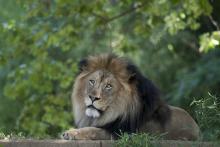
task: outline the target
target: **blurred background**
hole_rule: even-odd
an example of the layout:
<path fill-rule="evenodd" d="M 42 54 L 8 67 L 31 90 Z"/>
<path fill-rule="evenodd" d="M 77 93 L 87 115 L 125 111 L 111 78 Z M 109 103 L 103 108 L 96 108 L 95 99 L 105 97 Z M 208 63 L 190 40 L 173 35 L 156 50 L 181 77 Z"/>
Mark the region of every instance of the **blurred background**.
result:
<path fill-rule="evenodd" d="M 0 131 L 2 135 L 22 132 L 26 136 L 41 138 L 57 137 L 59 133 L 73 126 L 73 119 L 70 98 L 75 75 L 77 71 L 77 62 L 82 58 L 88 55 L 106 52 L 113 52 L 119 55 L 129 57 L 141 70 L 151 80 L 160 88 L 163 98 L 170 104 L 184 108 L 196 119 L 202 131 L 201 137 L 205 140 L 213 140 L 220 139 L 220 61 L 220 0 L 123 0 L 27 0 L 0 0 Z"/>

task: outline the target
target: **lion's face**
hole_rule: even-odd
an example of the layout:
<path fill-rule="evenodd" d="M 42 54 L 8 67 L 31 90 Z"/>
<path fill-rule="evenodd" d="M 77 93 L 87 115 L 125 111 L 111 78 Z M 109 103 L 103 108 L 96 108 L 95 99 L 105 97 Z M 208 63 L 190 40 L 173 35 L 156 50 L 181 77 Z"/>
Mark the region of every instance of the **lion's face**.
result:
<path fill-rule="evenodd" d="M 115 99 L 117 96 L 118 91 L 120 88 L 119 83 L 112 73 L 109 72 L 104 70 L 99 70 L 90 74 L 86 77 L 84 81 L 85 83 L 84 96 L 84 100 L 86 107 L 85 114 L 90 117 L 96 118 L 100 117 L 101 113 L 102 113 L 111 106 L 113 101 L 115 101 Z"/>
<path fill-rule="evenodd" d="M 126 119 L 131 120 L 135 118 L 137 114 L 141 107 L 141 103 L 139 97 L 138 99 L 138 94 L 133 72 L 130 72 L 131 68 L 129 68 L 128 63 L 124 58 L 120 58 L 116 56 L 107 54 L 108 55 L 93 56 L 89 57 L 85 60 L 79 61 L 79 73 L 75 80 L 72 96 L 73 107 L 75 124 L 79 127 L 92 126 L 103 126 L 117 120 L 121 122 L 126 121 Z"/>

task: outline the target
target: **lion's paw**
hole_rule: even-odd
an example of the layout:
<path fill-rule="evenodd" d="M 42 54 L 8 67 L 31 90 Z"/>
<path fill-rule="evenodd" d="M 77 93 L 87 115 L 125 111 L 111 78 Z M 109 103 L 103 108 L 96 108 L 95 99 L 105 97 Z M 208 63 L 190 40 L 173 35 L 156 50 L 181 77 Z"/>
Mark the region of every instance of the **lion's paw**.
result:
<path fill-rule="evenodd" d="M 75 139 L 75 135 L 76 137 L 78 133 L 77 129 L 73 129 L 69 130 L 65 132 L 61 135 L 61 138 L 67 140 L 74 140 Z"/>
<path fill-rule="evenodd" d="M 84 129 L 71 129 L 67 131 L 62 134 L 61 138 L 67 140 L 81 140 L 94 139 L 95 135 L 89 131 Z"/>

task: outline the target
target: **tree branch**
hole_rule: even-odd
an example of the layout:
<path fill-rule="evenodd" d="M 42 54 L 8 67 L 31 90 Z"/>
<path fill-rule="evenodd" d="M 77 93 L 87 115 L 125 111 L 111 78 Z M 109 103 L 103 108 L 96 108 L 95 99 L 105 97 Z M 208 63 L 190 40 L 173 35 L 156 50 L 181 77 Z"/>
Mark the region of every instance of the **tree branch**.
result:
<path fill-rule="evenodd" d="M 128 14 L 133 12 L 138 9 L 143 7 L 143 5 L 144 7 L 146 3 L 142 4 L 135 5 L 131 8 L 119 14 L 108 19 L 106 23 L 108 23 L 115 20 L 120 18 Z"/>
<path fill-rule="evenodd" d="M 210 14 L 209 16 L 208 16 L 211 22 L 216 28 L 219 32 L 220 30 L 220 28 L 218 24 L 213 18 Z"/>
<path fill-rule="evenodd" d="M 142 3 L 144 4 L 139 4 L 132 6 L 133 7 L 119 14 L 109 18 L 102 16 L 93 12 L 91 13 L 95 16 L 98 17 L 103 20 L 105 24 L 113 21 L 122 17 L 131 13 L 140 8 L 144 7 L 146 4 L 147 3 Z"/>

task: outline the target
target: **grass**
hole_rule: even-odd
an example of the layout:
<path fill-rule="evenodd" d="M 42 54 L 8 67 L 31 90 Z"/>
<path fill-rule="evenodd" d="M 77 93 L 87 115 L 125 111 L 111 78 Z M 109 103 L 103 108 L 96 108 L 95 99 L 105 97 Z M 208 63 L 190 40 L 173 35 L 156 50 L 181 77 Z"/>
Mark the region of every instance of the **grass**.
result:
<path fill-rule="evenodd" d="M 154 135 L 146 133 L 138 134 L 134 134 L 136 133 L 130 134 L 125 133 L 121 135 L 120 134 L 120 139 L 116 141 L 115 146 L 118 147 L 148 147 L 152 146 L 151 141 L 158 140 L 160 140 L 162 138 L 163 134 L 161 135 Z"/>
<path fill-rule="evenodd" d="M 21 139 L 25 139 L 26 137 L 22 132 L 18 133 L 14 133 L 6 134 L 2 132 L 0 132 L 0 141 L 1 139 L 4 140 L 8 140 L 8 139 L 12 140 Z"/>
<path fill-rule="evenodd" d="M 46 136 L 34 136 L 28 135 L 23 132 L 19 132 L 5 133 L 0 130 L 0 140 L 11 140 L 26 139 L 34 139 L 38 140 L 51 139 L 59 139 L 60 137 L 59 138 L 60 134 L 58 137 L 48 136 L 50 135 Z"/>

